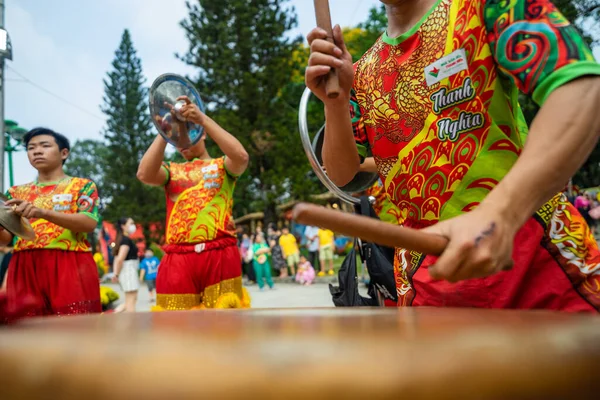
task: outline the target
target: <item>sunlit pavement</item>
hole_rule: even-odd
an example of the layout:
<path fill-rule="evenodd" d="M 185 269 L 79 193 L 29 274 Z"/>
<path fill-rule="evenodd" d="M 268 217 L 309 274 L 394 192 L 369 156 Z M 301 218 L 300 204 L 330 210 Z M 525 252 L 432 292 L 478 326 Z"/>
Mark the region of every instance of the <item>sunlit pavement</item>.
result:
<path fill-rule="evenodd" d="M 267 287 L 261 292 L 256 284 L 245 286 L 251 296 L 252 302 L 252 308 L 283 308 L 306 307 L 329 307 L 333 306 L 327 283 L 316 283 L 310 286 L 301 286 L 297 284 L 289 283 L 281 283 L 275 282 L 275 290 L 271 290 Z M 148 288 L 143 284 L 138 293 L 137 311 L 149 311 L 154 304 L 150 302 Z M 120 298 L 119 302 L 123 301 L 124 296 L 118 284 L 103 284 L 103 286 L 108 286 L 119 293 Z"/>

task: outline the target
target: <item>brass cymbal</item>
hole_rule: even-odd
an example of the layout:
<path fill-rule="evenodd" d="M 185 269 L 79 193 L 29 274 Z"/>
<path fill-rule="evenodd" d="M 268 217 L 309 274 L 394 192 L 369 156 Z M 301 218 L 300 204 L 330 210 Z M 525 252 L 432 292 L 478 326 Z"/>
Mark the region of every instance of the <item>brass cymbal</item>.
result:
<path fill-rule="evenodd" d="M 12 207 L 6 205 L 5 202 L 9 200 L 4 195 L 0 194 L 0 225 L 5 229 L 11 233 L 26 240 L 35 240 L 36 235 L 31 225 L 28 220 L 17 215 Z"/>

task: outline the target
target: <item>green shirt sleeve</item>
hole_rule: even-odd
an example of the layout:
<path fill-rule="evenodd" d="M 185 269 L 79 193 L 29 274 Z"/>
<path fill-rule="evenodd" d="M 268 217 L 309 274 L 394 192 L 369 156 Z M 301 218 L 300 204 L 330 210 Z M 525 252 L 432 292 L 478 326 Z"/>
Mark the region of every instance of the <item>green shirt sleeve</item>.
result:
<path fill-rule="evenodd" d="M 170 162 L 163 162 L 162 166 L 160 167 L 165 171 L 166 175 L 166 179 L 162 186 L 164 186 L 168 185 L 169 181 L 170 183 L 171 175 L 170 166 Z"/>
<path fill-rule="evenodd" d="M 351 94 L 350 103 L 350 112 L 352 124 L 353 132 L 358 152 L 362 162 L 367 156 L 369 146 L 367 132 L 363 119 L 361 110 L 355 90 L 352 90 Z"/>
<path fill-rule="evenodd" d="M 501 73 L 513 81 L 522 92 L 531 96 L 536 103 L 541 106 L 555 89 L 573 80 L 586 75 L 600 75 L 600 65 L 596 62 L 590 49 L 581 35 L 549 0 L 518 0 L 498 1 L 486 0 L 484 4 L 483 14 L 489 42 L 494 57 Z"/>
<path fill-rule="evenodd" d="M 227 166 L 225 162 L 226 160 L 226 156 L 223 156 L 223 166 L 228 176 L 235 180 L 236 180 L 242 175 L 240 174 L 234 174 L 228 170 Z"/>
<path fill-rule="evenodd" d="M 99 210 L 98 212 L 99 197 L 97 188 L 94 182 L 90 181 L 80 190 L 77 201 L 77 205 L 78 213 L 84 214 L 92 219 L 97 222 L 99 221 Z"/>

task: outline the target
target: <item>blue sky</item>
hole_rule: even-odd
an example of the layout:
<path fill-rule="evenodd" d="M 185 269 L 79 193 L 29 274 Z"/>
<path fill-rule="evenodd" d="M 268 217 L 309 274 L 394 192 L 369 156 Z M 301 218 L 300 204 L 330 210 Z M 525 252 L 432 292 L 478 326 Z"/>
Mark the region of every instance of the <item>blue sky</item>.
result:
<path fill-rule="evenodd" d="M 45 126 L 65 134 L 73 143 L 76 139 L 91 138 L 99 139 L 105 121 L 100 109 L 103 93 L 103 79 L 109 68 L 124 29 L 129 29 L 142 63 L 148 87 L 159 74 L 168 72 L 184 74 L 194 72 L 173 56 L 175 52 L 186 52 L 188 44 L 178 23 L 187 15 L 184 0 L 113 0 L 91 1 L 59 0 L 6 0 L 5 25 L 13 43 L 13 61 L 7 61 L 5 101 L 5 118 L 14 120 L 26 128 Z M 352 26 L 365 19 L 371 6 L 379 4 L 379 0 L 330 0 L 333 22 L 345 26 Z M 306 35 L 315 24 L 312 0 L 292 0 L 299 18 L 299 26 L 294 33 Z M 24 152 L 13 153 L 16 185 L 35 180 L 36 172 L 29 164 Z M 68 105 L 22 79 L 18 74 L 56 95 L 76 104 L 79 108 Z M 8 186 L 8 167 L 6 163 L 5 186 Z"/>
<path fill-rule="evenodd" d="M 13 43 L 13 61 L 7 61 L 5 101 L 5 118 L 14 120 L 27 129 L 44 125 L 65 134 L 72 141 L 87 138 L 99 139 L 105 121 L 100 109 L 103 93 L 103 79 L 108 71 L 124 28 L 130 29 L 136 47 L 141 58 L 148 85 L 160 74 L 168 72 L 185 74 L 194 72 L 173 56 L 175 52 L 186 52 L 187 42 L 178 23 L 186 16 L 185 0 L 107 0 L 97 1 L 53 0 L 6 0 L 5 24 Z M 330 0 L 333 22 L 345 26 L 352 26 L 364 20 L 372 6 L 380 4 L 378 0 Z M 306 35 L 315 24 L 312 0 L 292 0 L 299 18 L 299 26 L 294 33 Z M 34 180 L 37 172 L 29 165 L 24 152 L 14 153 L 15 183 L 21 184 Z M 44 89 L 78 106 L 68 105 L 30 83 L 24 82 L 19 74 Z M 8 186 L 8 167 L 6 163 L 5 186 Z M 595 50 L 596 57 L 600 59 L 600 49 Z"/>

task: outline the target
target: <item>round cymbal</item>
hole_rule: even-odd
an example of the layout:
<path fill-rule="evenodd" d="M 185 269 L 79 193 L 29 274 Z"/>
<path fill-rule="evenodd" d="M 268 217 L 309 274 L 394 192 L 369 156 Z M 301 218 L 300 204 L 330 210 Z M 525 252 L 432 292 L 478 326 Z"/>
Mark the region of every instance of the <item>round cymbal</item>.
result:
<path fill-rule="evenodd" d="M 358 172 L 352 181 L 342 187 L 336 186 L 327 175 L 323 168 L 322 151 L 324 140 L 325 125 L 324 124 L 312 140 L 309 131 L 308 121 L 307 117 L 309 100 L 312 94 L 311 90 L 306 88 L 301 99 L 299 111 L 299 124 L 300 136 L 303 147 L 313 170 L 323 185 L 342 200 L 350 204 L 360 205 L 360 199 L 354 196 L 355 193 L 361 192 L 369 188 L 375 184 L 379 177 L 377 173 L 363 172 Z"/>
<path fill-rule="evenodd" d="M 8 200 L 4 195 L 0 195 L 0 226 L 1 226 L 12 234 L 27 240 L 35 240 L 36 235 L 31 225 L 28 220 L 16 214 L 13 207 L 8 206 L 4 203 Z"/>
<path fill-rule="evenodd" d="M 376 183 L 379 178 L 378 173 L 366 172 L 358 172 L 352 180 L 352 181 L 338 189 L 349 194 L 350 195 L 362 192 L 372 187 Z M 322 150 L 324 142 L 325 124 L 315 136 L 312 143 L 313 149 L 319 165 L 324 165 L 322 157 Z"/>
<path fill-rule="evenodd" d="M 190 101 L 198 106 L 201 111 L 205 113 L 205 106 L 198 92 L 192 83 L 183 77 L 175 74 L 168 73 L 160 76 L 153 83 L 149 91 L 149 96 L 150 114 L 153 122 L 158 131 L 165 140 L 178 148 L 189 148 L 201 140 L 204 135 L 204 127 L 188 121 L 184 121 L 179 113 L 185 102 L 177 99 L 181 96 L 187 96 Z"/>

